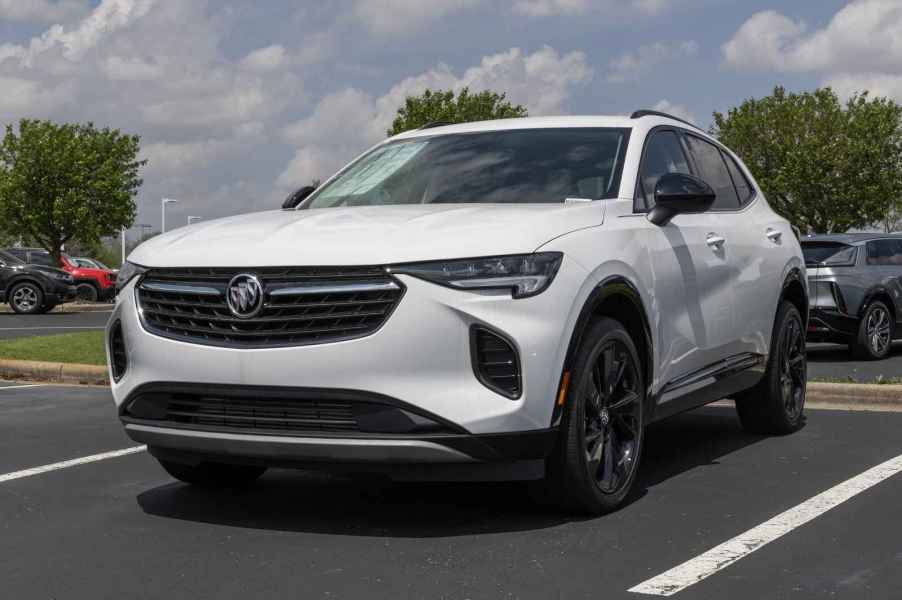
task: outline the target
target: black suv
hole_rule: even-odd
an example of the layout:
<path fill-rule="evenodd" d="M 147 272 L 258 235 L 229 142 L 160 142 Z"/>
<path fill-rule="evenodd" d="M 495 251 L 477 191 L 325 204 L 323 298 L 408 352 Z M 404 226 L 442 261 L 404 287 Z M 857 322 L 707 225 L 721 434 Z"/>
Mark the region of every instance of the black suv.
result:
<path fill-rule="evenodd" d="M 72 276 L 61 269 L 45 266 L 28 264 L 7 252 L 0 250 L 0 302 L 7 302 L 16 313 L 25 314 L 37 314 L 47 312 L 59 304 L 75 300 L 76 290 Z"/>
<path fill-rule="evenodd" d="M 801 244 L 808 272 L 811 309 L 807 341 L 847 343 L 859 358 L 878 359 L 887 357 L 893 340 L 902 337 L 902 234 L 843 234 L 802 238 Z"/>

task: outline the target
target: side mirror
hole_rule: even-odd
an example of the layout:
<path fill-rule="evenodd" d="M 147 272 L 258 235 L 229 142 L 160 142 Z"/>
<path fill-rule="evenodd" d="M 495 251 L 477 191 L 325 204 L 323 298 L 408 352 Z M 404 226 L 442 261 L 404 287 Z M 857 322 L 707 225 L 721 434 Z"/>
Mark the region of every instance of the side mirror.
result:
<path fill-rule="evenodd" d="M 667 173 L 660 177 L 655 187 L 654 193 L 655 205 L 649 213 L 647 218 L 654 224 L 660 226 L 666 225 L 675 215 L 683 213 L 703 213 L 710 209 L 716 197 L 714 190 L 703 180 L 688 174 L 676 173 Z"/>
<path fill-rule="evenodd" d="M 314 186 L 305 186 L 290 194 L 282 204 L 282 209 L 287 210 L 296 208 L 301 202 L 313 192 L 317 188 Z"/>

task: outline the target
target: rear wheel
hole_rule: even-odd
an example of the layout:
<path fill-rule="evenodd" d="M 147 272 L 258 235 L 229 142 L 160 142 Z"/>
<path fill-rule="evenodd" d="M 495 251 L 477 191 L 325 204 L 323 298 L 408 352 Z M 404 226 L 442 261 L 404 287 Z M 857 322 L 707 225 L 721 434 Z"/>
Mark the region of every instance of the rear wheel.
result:
<path fill-rule="evenodd" d="M 183 482 L 202 487 L 216 488 L 221 487 L 237 487 L 246 486 L 254 482 L 266 471 L 266 467 L 262 467 L 205 462 L 194 465 L 183 464 L 166 460 L 158 459 L 162 467 L 173 477 Z"/>
<path fill-rule="evenodd" d="M 571 384 L 562 420 L 559 441 L 548 462 L 547 491 L 566 508 L 596 514 L 609 512 L 619 507 L 628 495 L 636 475 L 644 435 L 643 410 L 645 385 L 636 347 L 623 325 L 613 319 L 605 318 L 592 324 L 579 348 L 571 369 Z"/>
<path fill-rule="evenodd" d="M 799 430 L 804 424 L 804 407 L 807 379 L 807 361 L 803 321 L 797 308 L 789 302 L 783 302 L 780 306 L 772 339 L 771 349 L 764 377 L 755 387 L 740 394 L 735 398 L 737 411 L 743 428 L 751 432 L 765 434 L 787 434 Z"/>
<path fill-rule="evenodd" d="M 892 316 L 887 306 L 881 301 L 875 300 L 867 308 L 859 325 L 859 330 L 853 346 L 853 352 L 856 357 L 867 360 L 878 360 L 886 357 L 890 350 L 894 325 Z"/>
<path fill-rule="evenodd" d="M 9 298 L 10 305 L 14 312 L 21 314 L 39 314 L 43 305 L 44 294 L 40 287 L 36 284 L 31 282 L 25 282 L 17 285 L 12 289 Z"/>
<path fill-rule="evenodd" d="M 99 295 L 99 291 L 95 285 L 88 283 L 79 283 L 76 288 L 76 297 L 79 301 L 86 302 L 97 302 Z"/>

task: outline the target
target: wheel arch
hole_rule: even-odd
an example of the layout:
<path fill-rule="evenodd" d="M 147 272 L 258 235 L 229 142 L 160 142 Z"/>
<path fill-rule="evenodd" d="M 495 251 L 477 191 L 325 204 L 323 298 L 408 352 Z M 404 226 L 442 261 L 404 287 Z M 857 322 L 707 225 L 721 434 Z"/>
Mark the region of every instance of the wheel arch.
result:
<path fill-rule="evenodd" d="M 873 301 L 878 300 L 882 301 L 888 308 L 894 321 L 898 320 L 898 316 L 897 307 L 888 288 L 881 284 L 870 288 L 865 294 L 858 310 L 857 318 L 862 319 L 870 305 Z"/>
<path fill-rule="evenodd" d="M 646 402 L 652 402 L 651 386 L 654 379 L 653 340 L 649 318 L 644 303 L 637 287 L 626 277 L 619 275 L 613 275 L 605 278 L 597 284 L 583 304 L 572 332 L 561 372 L 561 378 L 557 390 L 561 389 L 565 375 L 569 370 L 577 351 L 590 324 L 595 318 L 610 317 L 622 323 L 636 344 L 642 369 L 646 382 Z M 559 424 L 563 407 L 556 401 L 552 417 L 552 427 Z"/>
<path fill-rule="evenodd" d="M 46 294 L 46 289 L 43 283 L 37 278 L 27 274 L 25 275 L 21 275 L 12 279 L 6 286 L 5 291 L 8 300 L 14 287 L 23 283 L 31 283 L 36 285 L 41 289 L 42 294 Z"/>
<path fill-rule="evenodd" d="M 799 267 L 793 267 L 786 275 L 781 289 L 780 302 L 787 301 L 791 302 L 799 311 L 802 317 L 804 326 L 807 328 L 809 317 L 809 298 L 807 288 L 805 284 L 805 273 L 804 275 Z"/>

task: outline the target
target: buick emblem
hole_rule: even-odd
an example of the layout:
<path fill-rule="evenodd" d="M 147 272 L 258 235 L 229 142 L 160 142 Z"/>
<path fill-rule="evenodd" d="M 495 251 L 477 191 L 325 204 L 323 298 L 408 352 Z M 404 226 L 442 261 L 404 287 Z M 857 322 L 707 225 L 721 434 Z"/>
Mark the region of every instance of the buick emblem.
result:
<path fill-rule="evenodd" d="M 230 280 L 227 290 L 227 304 L 232 314 L 240 318 L 250 318 L 259 313 L 263 305 L 263 288 L 261 283 L 255 275 L 249 274 L 239 274 Z"/>

